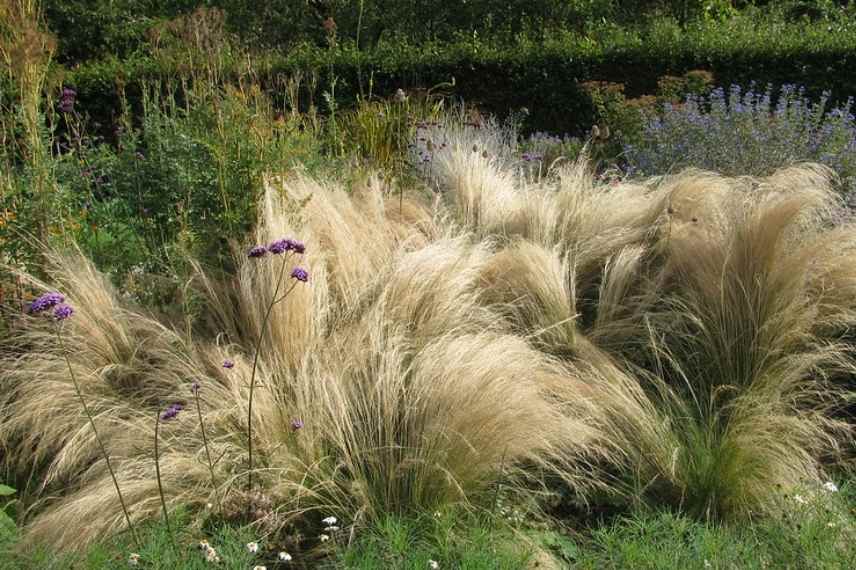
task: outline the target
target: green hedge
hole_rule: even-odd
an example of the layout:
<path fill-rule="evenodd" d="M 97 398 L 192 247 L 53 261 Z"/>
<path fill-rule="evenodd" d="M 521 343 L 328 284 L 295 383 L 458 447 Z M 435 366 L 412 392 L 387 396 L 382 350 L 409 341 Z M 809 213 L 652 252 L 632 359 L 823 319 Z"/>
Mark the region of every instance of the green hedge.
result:
<path fill-rule="evenodd" d="M 665 75 L 678 75 L 695 68 L 713 71 L 717 85 L 798 83 L 805 86 L 810 97 L 830 89 L 836 102 L 856 93 L 856 75 L 851 72 L 856 59 L 856 23 L 820 24 L 759 23 L 741 18 L 722 23 L 708 22 L 685 28 L 666 22 L 643 33 L 618 30 L 593 37 L 567 35 L 542 42 L 518 41 L 513 44 L 493 45 L 482 42 L 382 44 L 370 51 L 358 51 L 350 44 L 331 49 L 303 47 L 284 54 L 269 53 L 256 61 L 262 82 L 300 70 L 315 70 L 320 76 L 319 91 L 328 90 L 330 76 L 337 76 L 336 95 L 344 105 L 355 100 L 361 74 L 365 91 L 371 76 L 375 95 L 389 95 L 399 88 L 429 87 L 454 80 L 453 94 L 500 116 L 525 106 L 529 111 L 528 129 L 576 133 L 590 126 L 594 110 L 580 83 L 592 80 L 624 83 L 628 98 L 654 92 L 658 79 Z M 159 61 L 140 53 L 126 60 L 103 60 L 66 72 L 65 82 L 78 90 L 80 105 L 101 121 L 109 121 L 117 107 L 116 84 L 119 79 L 133 92 L 143 81 L 177 77 L 182 64 Z"/>

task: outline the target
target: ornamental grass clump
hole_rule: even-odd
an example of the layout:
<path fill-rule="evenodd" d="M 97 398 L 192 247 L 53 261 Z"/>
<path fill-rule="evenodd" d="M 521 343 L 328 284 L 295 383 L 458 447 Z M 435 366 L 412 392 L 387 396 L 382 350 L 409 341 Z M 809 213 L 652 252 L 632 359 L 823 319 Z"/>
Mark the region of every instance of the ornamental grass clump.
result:
<path fill-rule="evenodd" d="M 852 295 L 856 265 L 852 262 L 856 233 L 833 189 L 834 173 L 822 167 L 803 166 L 781 170 L 766 178 L 731 179 L 696 171 L 639 184 L 597 185 L 579 164 L 554 171 L 552 184 L 533 187 L 489 161 L 468 164 L 464 151 L 432 163 L 445 191 L 457 202 L 459 221 L 502 244 L 484 267 L 482 300 L 532 345 L 578 369 L 586 393 L 598 410 L 598 427 L 620 451 L 616 465 L 633 492 L 656 503 L 668 503 L 706 518 L 746 516 L 776 509 L 776 489 L 818 484 L 824 476 L 824 460 L 836 457 L 840 445 L 852 436 L 853 427 L 840 412 L 854 391 L 840 380 L 853 371 L 852 348 L 842 340 L 856 317 Z"/>

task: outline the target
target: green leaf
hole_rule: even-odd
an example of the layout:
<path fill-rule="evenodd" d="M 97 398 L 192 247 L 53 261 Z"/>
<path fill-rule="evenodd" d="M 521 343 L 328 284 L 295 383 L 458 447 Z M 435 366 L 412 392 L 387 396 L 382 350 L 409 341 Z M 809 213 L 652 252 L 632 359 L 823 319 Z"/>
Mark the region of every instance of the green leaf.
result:
<path fill-rule="evenodd" d="M 0 484 L 0 497 L 10 496 L 15 494 L 16 490 L 6 485 Z"/>

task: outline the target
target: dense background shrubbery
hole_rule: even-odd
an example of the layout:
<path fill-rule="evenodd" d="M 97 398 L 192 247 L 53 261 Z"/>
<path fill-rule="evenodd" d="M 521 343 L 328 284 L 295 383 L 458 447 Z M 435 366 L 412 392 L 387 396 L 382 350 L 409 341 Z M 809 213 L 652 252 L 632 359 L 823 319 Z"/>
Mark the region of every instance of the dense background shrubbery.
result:
<path fill-rule="evenodd" d="M 331 91 L 331 78 L 337 78 L 336 95 L 341 102 L 352 101 L 357 94 L 391 95 L 397 88 L 429 87 L 454 81 L 453 93 L 493 113 L 506 114 L 509 109 L 529 108 L 526 129 L 580 133 L 592 123 L 593 107 L 578 84 L 590 80 L 621 82 L 631 98 L 653 92 L 660 77 L 698 69 L 713 71 L 720 85 L 758 83 L 779 86 L 799 79 L 813 97 L 828 89 L 837 103 L 856 90 L 856 81 L 851 73 L 856 37 L 852 4 L 823 1 L 764 4 L 692 0 L 653 2 L 598 0 L 519 2 L 476 0 L 462 4 L 441 2 L 269 2 L 259 9 L 256 3 L 237 1 L 206 2 L 211 9 L 193 9 L 199 2 L 163 2 L 48 3 L 47 22 L 59 39 L 58 61 L 68 69 L 62 80 L 76 87 L 100 123 L 108 123 L 117 110 L 116 81 L 127 84 L 132 100 L 144 79 L 173 77 L 189 64 L 167 48 L 169 36 L 192 32 L 223 52 L 223 72 L 234 73 L 240 59 L 226 57 L 229 45 L 265 54 L 260 76 L 269 85 L 278 75 L 298 72 L 316 76 L 318 92 Z M 87 24 L 83 33 L 65 33 L 84 20 Z"/>

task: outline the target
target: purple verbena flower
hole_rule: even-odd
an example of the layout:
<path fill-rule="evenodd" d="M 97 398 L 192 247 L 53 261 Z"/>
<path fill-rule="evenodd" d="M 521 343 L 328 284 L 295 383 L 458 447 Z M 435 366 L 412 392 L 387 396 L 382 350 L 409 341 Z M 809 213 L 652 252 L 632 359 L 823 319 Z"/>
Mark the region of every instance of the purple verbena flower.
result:
<path fill-rule="evenodd" d="M 44 311 L 64 302 L 65 298 L 63 295 L 57 292 L 48 292 L 35 299 L 29 306 L 29 312 L 32 314 L 36 314 Z"/>
<path fill-rule="evenodd" d="M 301 418 L 296 418 L 291 420 L 291 427 L 293 431 L 297 431 L 303 428 L 304 426 L 304 422 Z"/>
<path fill-rule="evenodd" d="M 292 278 L 302 282 L 307 282 L 309 277 L 308 271 L 303 268 L 299 267 L 295 267 L 290 274 Z"/>
<path fill-rule="evenodd" d="M 175 403 L 168 407 L 160 416 L 161 421 L 168 421 L 176 417 L 181 410 L 183 410 L 183 405 Z"/>
<path fill-rule="evenodd" d="M 232 369 L 235 365 L 233 361 L 229 359 L 225 359 L 223 363 L 223 367 L 227 369 Z"/>
<path fill-rule="evenodd" d="M 195 395 L 197 395 L 200 388 L 200 383 L 197 381 L 193 381 L 191 384 L 190 389 L 191 387 L 191 392 Z"/>
<path fill-rule="evenodd" d="M 300 241 L 292 239 L 288 239 L 289 249 L 294 252 L 300 254 L 305 254 L 305 244 Z"/>
<path fill-rule="evenodd" d="M 248 253 L 248 257 L 253 258 L 262 258 L 268 251 L 264 246 L 258 245 L 251 248 Z"/>
<path fill-rule="evenodd" d="M 278 255 L 290 250 L 290 239 L 281 239 L 273 242 L 268 246 L 268 251 L 274 255 Z"/>
<path fill-rule="evenodd" d="M 74 311 L 72 307 L 66 304 L 60 304 L 55 307 L 53 314 L 56 320 L 59 321 L 64 320 L 68 318 L 72 315 Z"/>

